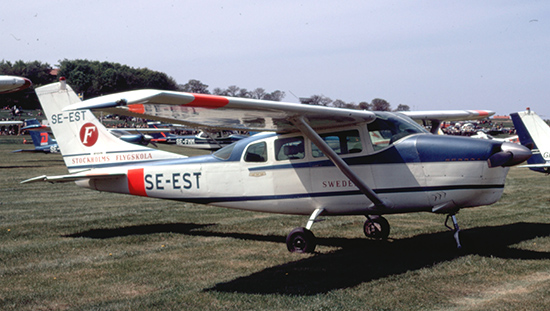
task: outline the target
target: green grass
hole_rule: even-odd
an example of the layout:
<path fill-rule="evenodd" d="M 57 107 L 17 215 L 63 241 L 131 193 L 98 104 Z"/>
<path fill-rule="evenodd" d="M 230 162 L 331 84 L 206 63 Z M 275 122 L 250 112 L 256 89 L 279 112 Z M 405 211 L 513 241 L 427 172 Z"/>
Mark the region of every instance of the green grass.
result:
<path fill-rule="evenodd" d="M 73 184 L 19 184 L 22 180 L 44 174 L 66 174 L 61 155 L 31 154 L 14 154 L 9 151 L 31 146 L 21 146 L 22 137 L 0 137 L 0 310 L 7 310 L 386 310 L 550 310 L 550 178 L 518 167 L 511 169 L 503 198 L 495 205 L 462 210 L 458 215 L 464 249 L 457 252 L 451 233 L 443 225 L 446 216 L 424 213 L 387 216 L 392 228 L 389 242 L 368 241 L 362 234 L 363 217 L 357 216 L 328 218 L 312 227 L 320 242 L 314 255 L 289 254 L 283 240 L 294 227 L 306 225 L 307 217 L 255 213 L 190 204 L 98 192 L 77 187 Z M 186 153 L 193 151 L 174 147 L 161 147 Z"/>

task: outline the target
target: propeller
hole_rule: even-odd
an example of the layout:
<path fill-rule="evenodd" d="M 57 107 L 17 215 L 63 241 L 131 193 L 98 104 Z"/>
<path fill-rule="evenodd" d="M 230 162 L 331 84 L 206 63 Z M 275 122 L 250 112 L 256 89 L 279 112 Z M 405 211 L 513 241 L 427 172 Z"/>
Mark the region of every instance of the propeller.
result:
<path fill-rule="evenodd" d="M 512 166 L 520 163 L 528 159 L 532 155 L 531 150 L 524 146 L 518 144 L 505 142 L 501 146 L 501 151 L 498 152 L 489 157 L 488 162 L 489 167 L 508 166 Z"/>

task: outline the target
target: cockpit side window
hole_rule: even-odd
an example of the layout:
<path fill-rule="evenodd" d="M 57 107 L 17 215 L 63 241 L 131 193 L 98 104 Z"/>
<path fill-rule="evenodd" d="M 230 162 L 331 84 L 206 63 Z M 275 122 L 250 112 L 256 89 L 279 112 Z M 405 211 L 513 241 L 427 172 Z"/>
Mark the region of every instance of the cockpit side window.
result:
<path fill-rule="evenodd" d="M 375 121 L 371 122 L 367 126 L 374 151 L 377 151 L 387 147 L 403 137 L 418 133 L 427 133 L 427 131 L 415 122 L 407 118 L 398 115 L 383 113 L 377 113 L 377 117 Z"/>
<path fill-rule="evenodd" d="M 255 143 L 248 146 L 247 150 L 246 150 L 244 158 L 245 162 L 266 162 L 267 160 L 267 146 L 265 142 L 258 142 L 260 143 Z"/>
<path fill-rule="evenodd" d="M 338 154 L 360 153 L 363 150 L 358 130 L 350 130 L 348 131 L 344 131 L 332 133 L 320 134 L 321 138 L 325 141 L 330 148 L 334 150 Z M 324 156 L 323 152 L 314 144 L 312 142 L 312 151 L 313 157 L 320 157 Z"/>
<path fill-rule="evenodd" d="M 276 160 L 286 160 L 303 159 L 305 155 L 304 144 L 304 137 L 291 137 L 289 138 L 284 138 L 275 140 L 275 154 Z"/>

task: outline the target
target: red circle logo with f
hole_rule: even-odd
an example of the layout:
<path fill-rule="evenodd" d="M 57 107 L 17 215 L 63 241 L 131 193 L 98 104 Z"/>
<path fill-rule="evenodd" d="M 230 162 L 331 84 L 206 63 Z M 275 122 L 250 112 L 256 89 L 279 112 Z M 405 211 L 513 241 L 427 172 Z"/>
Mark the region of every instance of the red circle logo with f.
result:
<path fill-rule="evenodd" d="M 80 139 L 84 146 L 90 147 L 94 145 L 97 141 L 98 137 L 98 130 L 96 126 L 92 123 L 86 123 L 81 127 L 80 134 Z"/>

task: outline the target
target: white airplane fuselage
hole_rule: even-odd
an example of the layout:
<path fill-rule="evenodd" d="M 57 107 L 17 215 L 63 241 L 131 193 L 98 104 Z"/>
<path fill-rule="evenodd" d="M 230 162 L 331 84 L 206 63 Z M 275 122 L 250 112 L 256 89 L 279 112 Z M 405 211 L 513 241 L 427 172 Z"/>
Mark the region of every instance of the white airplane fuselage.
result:
<path fill-rule="evenodd" d="M 488 166 L 487 160 L 501 143 L 464 138 L 421 134 L 410 135 L 376 152 L 370 143 L 365 124 L 351 128 L 360 133 L 361 150 L 341 156 L 359 176 L 380 196 L 392 205 L 382 210 L 374 208 L 368 198 L 324 156 L 314 157 L 315 148 L 308 139 L 302 138 L 305 146 L 301 159 L 276 159 L 276 141 L 282 138 L 303 137 L 298 134 L 277 135 L 273 134 L 260 134 L 237 142 L 229 155 L 222 159 L 218 152 L 211 155 L 172 160 L 161 160 L 143 165 L 129 165 L 103 169 L 101 160 L 94 164 L 94 172 L 100 173 L 104 170 L 126 173 L 128 177 L 123 176 L 110 179 L 96 179 L 77 181 L 78 185 L 98 190 L 207 204 L 224 207 L 275 213 L 308 215 L 321 207 L 326 215 L 381 214 L 423 211 L 450 213 L 460 208 L 492 204 L 501 197 L 508 168 Z M 262 162 L 248 161 L 246 157 L 250 145 L 264 144 L 267 157 Z M 348 128 L 330 130 L 334 132 L 351 130 Z M 82 163 L 76 156 L 74 163 Z"/>

